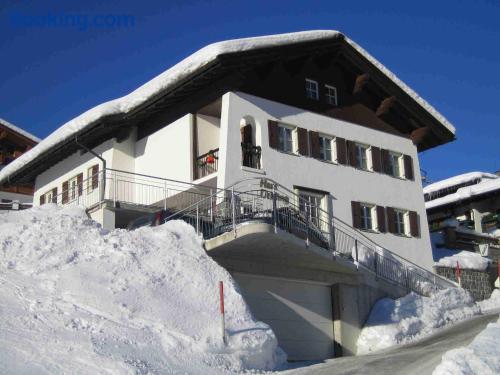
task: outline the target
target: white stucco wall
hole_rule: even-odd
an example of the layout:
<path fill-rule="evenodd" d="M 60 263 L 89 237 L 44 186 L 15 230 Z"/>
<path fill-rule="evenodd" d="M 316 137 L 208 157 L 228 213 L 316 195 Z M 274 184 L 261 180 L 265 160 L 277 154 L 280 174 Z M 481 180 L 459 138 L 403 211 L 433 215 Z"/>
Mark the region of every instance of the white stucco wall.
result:
<path fill-rule="evenodd" d="M 211 116 L 201 115 L 197 115 L 197 123 L 198 145 L 198 155 L 202 155 L 206 153 L 211 150 L 218 148 L 219 146 L 220 119 Z"/>
<path fill-rule="evenodd" d="M 433 263 L 420 176 L 419 162 L 416 147 L 407 139 L 299 109 L 242 93 L 228 93 L 223 96 L 221 125 L 220 168 L 218 186 L 222 188 L 244 178 L 262 176 L 245 170 L 241 166 L 240 131 L 239 126 L 241 117 L 250 115 L 255 119 L 262 148 L 262 169 L 267 177 L 271 178 L 292 190 L 295 185 L 330 192 L 334 215 L 352 225 L 351 201 L 358 201 L 415 211 L 419 214 L 421 238 L 409 238 L 387 233 L 366 233 L 372 240 L 411 261 L 430 269 Z M 289 155 L 270 148 L 268 141 L 268 127 L 267 123 L 269 119 L 343 138 L 406 154 L 412 156 L 415 181 L 394 178 L 385 174 L 359 170 L 352 167 L 323 162 L 310 157 Z"/>

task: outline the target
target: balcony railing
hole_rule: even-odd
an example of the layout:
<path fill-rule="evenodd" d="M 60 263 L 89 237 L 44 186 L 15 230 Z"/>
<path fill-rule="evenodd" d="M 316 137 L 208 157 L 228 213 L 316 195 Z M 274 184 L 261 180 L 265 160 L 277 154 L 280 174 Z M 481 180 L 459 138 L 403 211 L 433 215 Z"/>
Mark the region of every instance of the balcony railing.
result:
<path fill-rule="evenodd" d="M 242 166 L 258 169 L 262 168 L 261 167 L 261 146 L 255 146 L 250 143 L 241 143 L 242 153 Z"/>
<path fill-rule="evenodd" d="M 204 154 L 197 157 L 196 162 L 196 174 L 195 178 L 198 179 L 209 175 L 218 171 L 219 148 L 211 150 Z"/>

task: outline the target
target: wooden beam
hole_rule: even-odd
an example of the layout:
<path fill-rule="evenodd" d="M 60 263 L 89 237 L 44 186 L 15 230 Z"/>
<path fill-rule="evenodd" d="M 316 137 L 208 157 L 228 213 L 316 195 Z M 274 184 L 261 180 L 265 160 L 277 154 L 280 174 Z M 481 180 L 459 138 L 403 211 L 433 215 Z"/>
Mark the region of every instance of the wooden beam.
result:
<path fill-rule="evenodd" d="M 363 92 L 367 85 L 370 79 L 370 75 L 368 73 L 364 73 L 362 74 L 361 74 L 356 77 L 354 86 L 353 91 L 353 95 L 358 95 L 362 92 Z"/>
<path fill-rule="evenodd" d="M 393 109 L 397 101 L 396 97 L 395 96 L 391 96 L 382 100 L 376 112 L 377 117 L 383 117 L 389 113 L 391 109 Z"/>
<path fill-rule="evenodd" d="M 1 130 L 3 131 L 0 131 L 0 140 L 7 138 L 8 134 L 9 133 L 5 130 Z"/>
<path fill-rule="evenodd" d="M 418 146 L 419 145 L 424 142 L 430 133 L 430 131 L 429 127 L 425 126 L 425 127 L 418 128 L 412 131 L 410 135 L 410 138 L 414 144 Z"/>

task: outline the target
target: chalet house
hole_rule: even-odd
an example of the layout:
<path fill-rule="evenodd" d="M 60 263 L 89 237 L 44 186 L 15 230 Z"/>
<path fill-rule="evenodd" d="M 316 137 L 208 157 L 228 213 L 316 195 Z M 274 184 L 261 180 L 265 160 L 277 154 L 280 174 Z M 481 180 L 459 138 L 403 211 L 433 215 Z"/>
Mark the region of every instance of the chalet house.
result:
<path fill-rule="evenodd" d="M 226 41 L 206 46 L 126 96 L 95 107 L 62 126 L 40 144 L 0 172 L 0 184 L 35 184 L 35 204 L 78 204 L 86 207 L 89 215 L 107 228 L 126 227 L 130 221 L 163 208 L 169 219 L 181 219 L 193 225 L 204 238 L 207 252 L 234 275 L 255 316 L 271 325 L 290 359 L 319 359 L 355 353 L 357 335 L 373 303 L 382 296 L 406 294 L 410 289 L 422 294 L 428 289 L 450 284 L 431 273 L 433 263 L 417 153 L 454 140 L 455 131 L 451 123 L 360 46 L 337 31 L 310 31 Z"/>
<path fill-rule="evenodd" d="M 431 233 L 442 233 L 442 245 L 446 248 L 452 249 L 473 251 L 492 258 L 496 260 L 500 259 L 500 177 L 496 174 L 481 172 L 470 172 L 443 180 L 424 187 L 424 197 Z"/>
<path fill-rule="evenodd" d="M 40 142 L 40 139 L 12 124 L 5 120 L 0 118 L 0 170 Z M 8 187 L 0 187 L 0 209 L 11 209 L 13 204 L 16 205 L 16 202 L 22 205 L 32 203 L 34 190 L 34 183 L 25 185 L 11 185 Z"/>

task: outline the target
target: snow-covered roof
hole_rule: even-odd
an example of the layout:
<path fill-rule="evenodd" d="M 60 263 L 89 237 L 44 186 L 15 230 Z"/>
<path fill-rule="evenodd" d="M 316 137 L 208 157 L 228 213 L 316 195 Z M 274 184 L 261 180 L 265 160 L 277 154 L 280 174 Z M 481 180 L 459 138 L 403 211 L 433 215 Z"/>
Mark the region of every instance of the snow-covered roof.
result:
<path fill-rule="evenodd" d="M 188 77 L 193 73 L 213 62 L 219 55 L 272 47 L 296 44 L 311 41 L 317 41 L 335 38 L 343 39 L 404 91 L 451 133 L 455 135 L 455 128 L 433 107 L 403 82 L 393 73 L 356 43 L 337 31 L 331 30 L 316 30 L 266 36 L 238 39 L 219 42 L 204 47 L 127 95 L 120 98 L 103 103 L 81 114 L 60 127 L 31 150 L 18 158 L 0 172 L 0 183 L 5 182 L 9 176 L 52 148 L 75 136 L 79 132 L 92 125 L 101 118 L 111 115 L 128 113 L 161 92 L 170 88 L 183 79 Z"/>
<path fill-rule="evenodd" d="M 38 143 L 42 140 L 30 133 L 20 128 L 5 120 L 1 118 L 0 119 L 0 124 L 1 124 L 15 132 L 16 132 L 22 135 L 27 138 L 32 140 Z"/>
<path fill-rule="evenodd" d="M 482 180 L 479 184 L 477 184 L 460 188 L 454 193 L 449 195 L 426 202 L 425 205 L 427 210 L 449 204 L 458 202 L 482 195 L 488 193 L 496 191 L 500 191 L 500 178 L 494 175 L 490 175 L 496 177 Z"/>
<path fill-rule="evenodd" d="M 434 183 L 427 186 L 423 188 L 424 194 L 430 194 L 434 192 L 455 186 L 465 183 L 471 182 L 475 180 L 488 179 L 494 179 L 498 177 L 494 174 L 476 171 L 451 177 Z"/>

